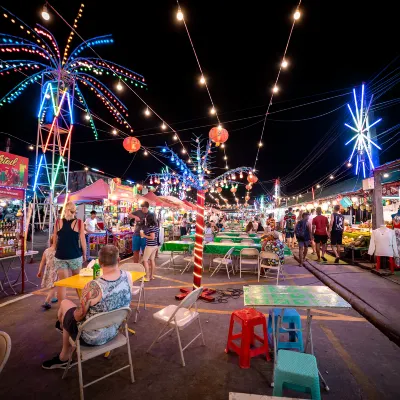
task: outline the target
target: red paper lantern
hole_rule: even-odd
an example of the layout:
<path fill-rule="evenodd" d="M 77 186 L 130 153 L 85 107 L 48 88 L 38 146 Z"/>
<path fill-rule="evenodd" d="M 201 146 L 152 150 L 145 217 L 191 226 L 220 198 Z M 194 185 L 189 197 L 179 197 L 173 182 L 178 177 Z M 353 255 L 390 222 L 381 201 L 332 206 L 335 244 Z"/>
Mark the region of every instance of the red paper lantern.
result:
<path fill-rule="evenodd" d="M 222 188 L 220 187 L 219 187 L 216 189 L 218 193 L 221 193 L 222 192 Z"/>
<path fill-rule="evenodd" d="M 234 187 L 233 187 L 229 190 L 233 193 L 236 193 L 237 189 Z"/>
<path fill-rule="evenodd" d="M 258 178 L 253 174 L 249 175 L 247 177 L 248 182 L 252 183 L 252 184 L 257 182 L 258 180 Z"/>
<path fill-rule="evenodd" d="M 249 184 L 245 186 L 246 190 L 251 190 L 252 189 L 252 185 L 250 184 Z"/>
<path fill-rule="evenodd" d="M 228 140 L 229 136 L 228 132 L 226 129 L 215 127 L 213 127 L 209 132 L 209 137 L 212 141 L 216 143 L 216 146 L 218 146 L 222 143 L 224 143 Z"/>
<path fill-rule="evenodd" d="M 246 196 L 245 198 L 246 202 L 249 200 L 250 200 L 250 196 Z"/>
<path fill-rule="evenodd" d="M 123 147 L 130 153 L 137 152 L 141 147 L 141 145 L 140 140 L 134 137 L 128 137 L 124 139 L 123 143 Z"/>

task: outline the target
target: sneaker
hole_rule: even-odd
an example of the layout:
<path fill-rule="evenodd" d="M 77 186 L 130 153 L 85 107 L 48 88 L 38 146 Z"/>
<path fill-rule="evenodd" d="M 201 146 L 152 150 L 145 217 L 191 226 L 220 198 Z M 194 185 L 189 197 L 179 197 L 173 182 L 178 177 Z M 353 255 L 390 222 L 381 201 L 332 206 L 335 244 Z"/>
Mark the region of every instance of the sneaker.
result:
<path fill-rule="evenodd" d="M 47 310 L 51 309 L 51 305 L 47 302 L 45 302 L 41 307 L 45 309 L 46 310 Z"/>
<path fill-rule="evenodd" d="M 56 330 L 62 334 L 63 334 L 63 328 L 62 330 L 60 321 L 57 320 L 55 326 Z"/>
<path fill-rule="evenodd" d="M 44 362 L 43 361 L 42 368 L 45 369 L 58 369 L 56 368 L 64 369 L 67 367 L 68 361 L 69 360 L 65 361 L 60 360 L 59 355 L 57 355 L 51 359 Z"/>
<path fill-rule="evenodd" d="M 340 260 L 338 256 L 337 259 L 336 257 L 334 263 L 338 263 L 337 264 L 341 261 Z"/>
<path fill-rule="evenodd" d="M 145 278 L 144 277 L 144 282 L 149 282 L 150 280 L 151 279 Z"/>
<path fill-rule="evenodd" d="M 51 303 L 57 303 L 58 302 L 58 298 L 52 298 L 51 301 Z"/>
<path fill-rule="evenodd" d="M 327 262 L 327 259 L 325 257 L 321 257 L 321 259 L 325 262 Z"/>

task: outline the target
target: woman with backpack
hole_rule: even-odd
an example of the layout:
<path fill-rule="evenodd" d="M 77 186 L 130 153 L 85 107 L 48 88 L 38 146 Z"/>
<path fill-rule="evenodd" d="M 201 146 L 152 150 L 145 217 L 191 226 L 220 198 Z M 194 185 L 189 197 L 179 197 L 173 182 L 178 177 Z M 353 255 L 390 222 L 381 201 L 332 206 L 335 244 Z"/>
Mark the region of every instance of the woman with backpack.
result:
<path fill-rule="evenodd" d="M 295 233 L 296 237 L 299 247 L 299 264 L 300 266 L 304 265 L 305 260 L 308 252 L 308 246 L 310 245 L 311 239 L 310 225 L 308 224 L 308 220 L 309 214 L 306 212 L 302 214 L 302 220 L 298 221 L 295 227 Z"/>

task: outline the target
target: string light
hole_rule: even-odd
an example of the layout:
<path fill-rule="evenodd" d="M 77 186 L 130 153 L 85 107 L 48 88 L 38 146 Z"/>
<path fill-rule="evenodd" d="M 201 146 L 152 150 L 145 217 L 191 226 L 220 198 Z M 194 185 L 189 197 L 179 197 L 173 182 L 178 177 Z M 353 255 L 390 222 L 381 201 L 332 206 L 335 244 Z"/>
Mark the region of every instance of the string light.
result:
<path fill-rule="evenodd" d="M 90 169 L 88 167 L 84 167 L 84 170 L 87 171 Z"/>
<path fill-rule="evenodd" d="M 261 142 L 259 142 L 258 146 L 261 147 L 263 146 L 263 143 Z"/>
<path fill-rule="evenodd" d="M 120 81 L 119 81 L 116 87 L 117 90 L 119 91 L 123 90 L 123 87 Z"/>
<path fill-rule="evenodd" d="M 320 187 L 320 185 L 318 183 L 316 187 L 319 189 Z"/>
<path fill-rule="evenodd" d="M 90 115 L 88 114 L 86 114 L 85 117 L 86 120 L 90 120 Z"/>
<path fill-rule="evenodd" d="M 145 157 L 146 156 L 148 155 L 148 151 L 146 149 L 144 152 Z"/>
<path fill-rule="evenodd" d="M 45 4 L 42 9 L 42 11 L 41 15 L 44 20 L 48 21 L 50 18 L 50 14 L 48 13 L 47 4 Z"/>
<path fill-rule="evenodd" d="M 186 149 L 183 148 L 181 151 L 184 155 L 186 153 Z"/>
<path fill-rule="evenodd" d="M 147 116 L 151 116 L 149 115 L 151 114 L 149 108 L 146 108 L 145 112 L 144 110 L 144 114 Z"/>
<path fill-rule="evenodd" d="M 283 60 L 281 65 L 283 69 L 287 68 L 288 64 L 289 63 L 285 60 Z"/>
<path fill-rule="evenodd" d="M 329 178 L 332 180 L 334 179 L 334 176 L 332 175 L 331 174 Z"/>
<path fill-rule="evenodd" d="M 34 150 L 34 146 L 32 145 L 31 144 L 28 148 L 30 149 L 28 150 Z"/>
<path fill-rule="evenodd" d="M 210 114 L 212 114 L 212 115 L 216 114 L 216 110 L 213 106 L 210 110 Z"/>
<path fill-rule="evenodd" d="M 177 15 L 176 15 L 178 20 L 181 21 L 184 19 L 184 16 L 180 8 L 177 13 Z"/>
<path fill-rule="evenodd" d="M 348 162 L 347 165 L 347 167 L 350 167 L 348 168 L 352 167 L 352 163 L 350 162 Z"/>
<path fill-rule="evenodd" d="M 45 96 L 46 99 L 50 99 L 51 98 L 50 94 L 47 93 Z"/>
<path fill-rule="evenodd" d="M 200 84 L 203 84 L 203 86 L 206 82 L 205 78 L 203 77 L 205 76 L 201 76 L 200 80 Z"/>
<path fill-rule="evenodd" d="M 173 138 L 175 141 L 178 140 L 178 136 L 175 134 L 173 137 Z"/>
<path fill-rule="evenodd" d="M 225 154 L 224 159 L 225 160 L 227 160 L 227 156 Z"/>
<path fill-rule="evenodd" d="M 297 9 L 293 16 L 294 19 L 297 20 L 300 18 L 301 14 Z"/>
<path fill-rule="evenodd" d="M 113 135 L 117 135 L 117 131 L 115 128 L 112 132 Z"/>
<path fill-rule="evenodd" d="M 225 148 L 225 144 L 223 143 L 219 146 L 223 149 Z"/>
<path fill-rule="evenodd" d="M 278 86 L 275 85 L 272 90 L 274 92 L 272 93 L 277 93 L 279 90 Z"/>
<path fill-rule="evenodd" d="M 161 126 L 161 129 L 164 130 L 167 128 L 164 122 L 163 122 Z"/>
<path fill-rule="evenodd" d="M 384 178 L 388 178 L 389 176 L 389 174 L 388 173 L 384 173 L 383 176 Z"/>

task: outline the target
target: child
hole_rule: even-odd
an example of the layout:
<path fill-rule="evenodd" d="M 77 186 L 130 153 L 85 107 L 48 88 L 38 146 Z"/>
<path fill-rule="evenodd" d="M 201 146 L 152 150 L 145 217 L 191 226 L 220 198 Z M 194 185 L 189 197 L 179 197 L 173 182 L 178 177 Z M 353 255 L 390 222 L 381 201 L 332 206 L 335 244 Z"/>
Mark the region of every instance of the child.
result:
<path fill-rule="evenodd" d="M 56 289 L 53 284 L 58 280 L 57 276 L 57 272 L 54 265 L 55 247 L 53 244 L 53 239 L 51 236 L 50 241 L 50 247 L 45 250 L 40 263 L 38 272 L 37 276 L 38 278 L 42 277 L 42 271 L 45 266 L 41 286 L 43 288 L 51 289 L 50 290 L 42 307 L 46 310 L 51 309 L 50 300 L 53 304 L 59 300 L 55 297 Z"/>
<path fill-rule="evenodd" d="M 208 243 L 209 242 L 213 242 L 214 238 L 213 232 L 212 229 L 211 224 L 212 223 L 208 222 L 204 231 L 204 241 Z"/>
<path fill-rule="evenodd" d="M 146 238 L 146 246 L 143 255 L 143 263 L 146 270 L 146 274 L 145 281 L 149 281 L 151 279 L 155 279 L 153 275 L 155 268 L 155 259 L 156 253 L 158 249 L 158 241 L 159 229 L 156 222 L 154 214 L 148 214 L 146 221 L 146 225 L 145 229 L 140 231 L 141 238 Z M 150 270 L 149 267 L 149 261 L 150 263 Z"/>

